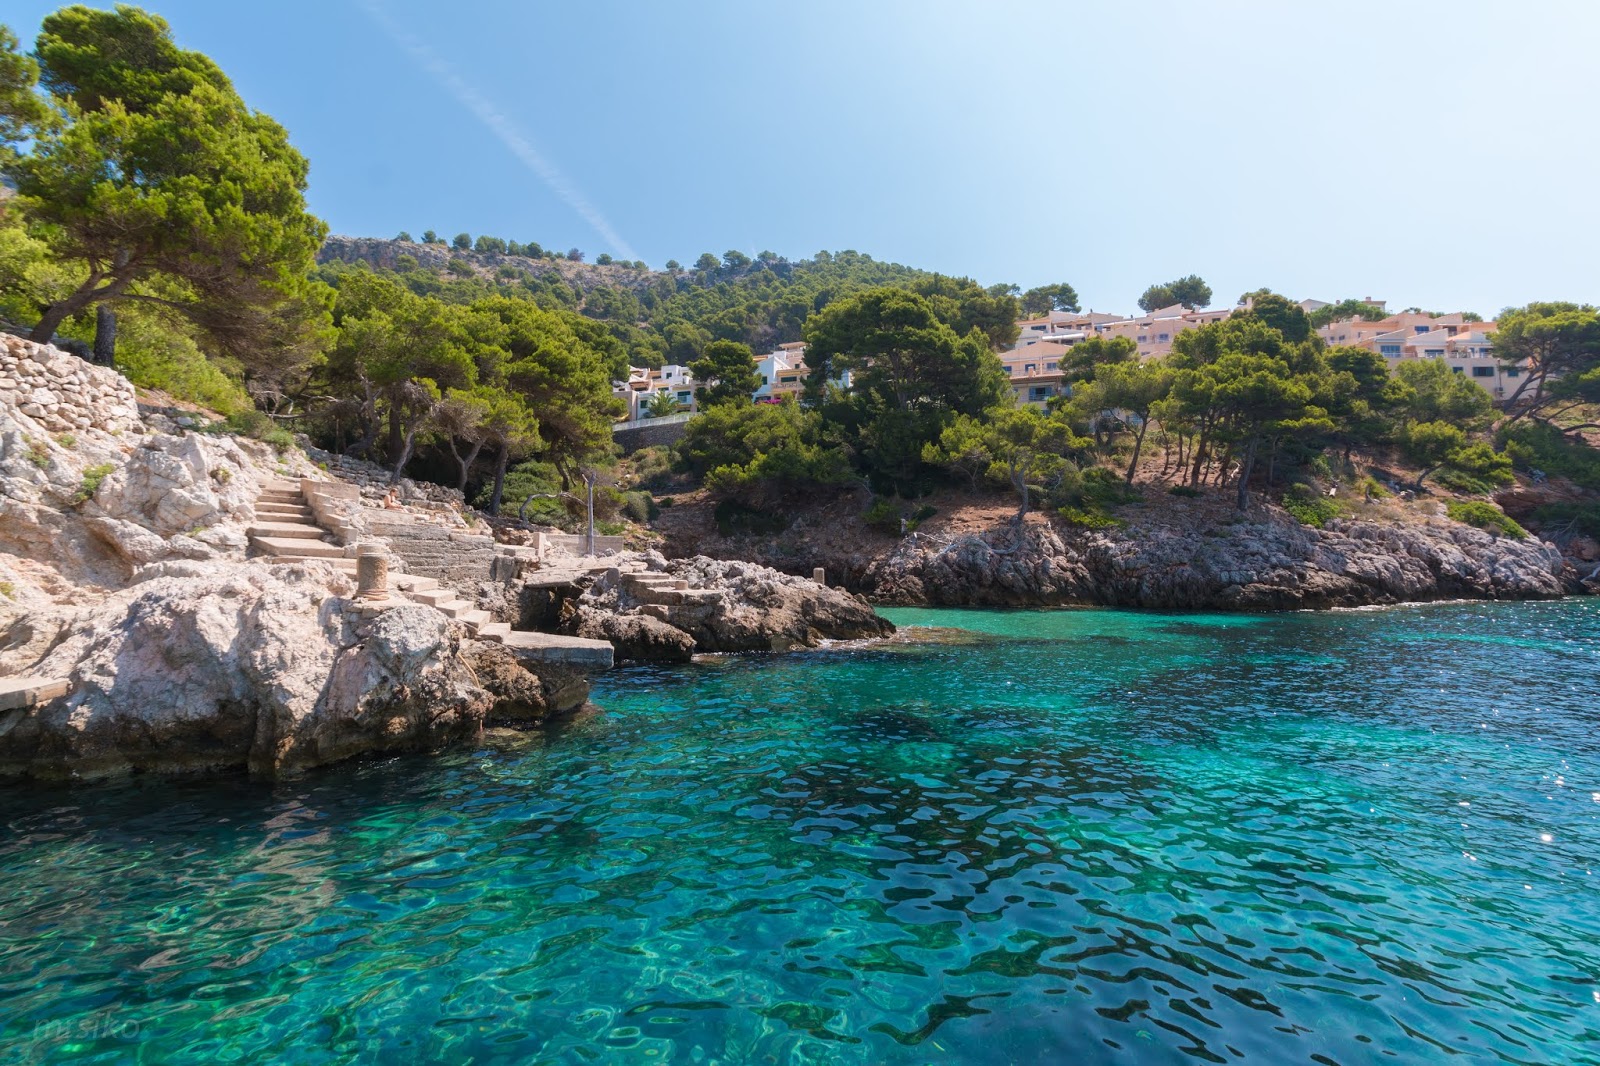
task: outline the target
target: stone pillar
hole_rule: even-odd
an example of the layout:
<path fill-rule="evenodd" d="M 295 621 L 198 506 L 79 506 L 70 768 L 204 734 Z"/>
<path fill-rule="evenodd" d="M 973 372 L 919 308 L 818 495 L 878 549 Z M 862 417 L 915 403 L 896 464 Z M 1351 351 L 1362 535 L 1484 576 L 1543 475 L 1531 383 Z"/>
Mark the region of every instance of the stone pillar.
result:
<path fill-rule="evenodd" d="M 388 557 L 384 548 L 378 544 L 366 543 L 357 548 L 357 598 L 369 601 L 383 601 L 389 598 L 387 587 L 388 567 Z"/>
<path fill-rule="evenodd" d="M 813 570 L 813 581 L 820 585 L 826 585 L 826 574 L 824 568 L 818 567 Z"/>

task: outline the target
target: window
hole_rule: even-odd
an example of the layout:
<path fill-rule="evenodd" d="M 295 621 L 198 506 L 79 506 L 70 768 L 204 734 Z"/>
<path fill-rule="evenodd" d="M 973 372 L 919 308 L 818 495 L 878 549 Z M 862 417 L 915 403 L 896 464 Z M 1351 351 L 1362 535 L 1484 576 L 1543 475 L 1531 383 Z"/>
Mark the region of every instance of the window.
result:
<path fill-rule="evenodd" d="M 1454 373 L 1460 374 L 1464 373 L 1464 368 L 1460 366 L 1452 366 L 1451 369 Z"/>
<path fill-rule="evenodd" d="M 1472 369 L 1472 376 L 1479 378 L 1493 378 L 1495 375 L 1495 368 L 1487 366 L 1474 366 Z"/>
<path fill-rule="evenodd" d="M 1158 334 L 1158 343 L 1167 343 L 1170 338 L 1169 334 L 1165 333 Z"/>
<path fill-rule="evenodd" d="M 677 395 L 678 402 L 688 404 L 691 398 L 691 393 L 687 391 L 680 391 Z"/>
<path fill-rule="evenodd" d="M 1424 350 L 1424 356 L 1431 358 L 1440 358 L 1444 356 L 1445 350 L 1441 348 L 1430 348 Z"/>
<path fill-rule="evenodd" d="M 1030 387 L 1029 394 L 1029 400 L 1032 402 L 1040 402 L 1049 398 L 1049 391 L 1048 387 L 1040 386 Z"/>
<path fill-rule="evenodd" d="M 1030 375 L 1037 373 L 1037 364 L 1029 363 L 1024 366 L 1024 373 Z"/>
<path fill-rule="evenodd" d="M 1054 371 L 1059 368 L 1059 364 L 1056 362 L 1048 362 L 1046 365 L 1046 371 Z"/>
<path fill-rule="evenodd" d="M 1421 325 L 1413 327 L 1415 334 L 1424 334 L 1430 332 L 1431 330 L 1429 326 Z"/>
<path fill-rule="evenodd" d="M 1521 373 L 1520 368 L 1514 367 L 1509 367 L 1504 370 L 1505 375 L 1509 378 L 1519 377 Z"/>
<path fill-rule="evenodd" d="M 1401 354 L 1401 345 L 1397 344 L 1382 344 L 1380 347 L 1380 354 L 1386 357 L 1399 358 Z"/>

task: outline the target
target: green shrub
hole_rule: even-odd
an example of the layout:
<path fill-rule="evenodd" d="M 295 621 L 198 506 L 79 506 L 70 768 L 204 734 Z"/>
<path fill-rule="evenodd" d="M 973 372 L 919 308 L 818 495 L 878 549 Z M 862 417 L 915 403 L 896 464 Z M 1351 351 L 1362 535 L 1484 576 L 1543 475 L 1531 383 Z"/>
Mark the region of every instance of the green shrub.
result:
<path fill-rule="evenodd" d="M 1548 475 L 1565 477 L 1592 491 L 1600 491 L 1600 451 L 1581 440 L 1563 433 L 1554 427 L 1533 423 L 1523 423 L 1500 431 L 1497 440 L 1517 467 L 1526 470 L 1538 470 Z"/>
<path fill-rule="evenodd" d="M 163 392 L 177 400 L 198 405 L 226 416 L 252 408 L 252 402 L 240 383 L 216 363 L 209 360 L 179 326 L 164 321 L 159 317 L 120 308 L 118 314 L 118 337 L 115 368 L 137 386 Z"/>
<path fill-rule="evenodd" d="M 1497 534 L 1501 534 L 1517 539 L 1525 539 L 1528 535 L 1525 529 L 1493 505 L 1482 501 L 1451 501 L 1446 504 L 1447 515 L 1452 519 Z"/>
<path fill-rule="evenodd" d="M 1310 485 L 1296 484 L 1282 497 L 1282 505 L 1287 512 L 1302 524 L 1316 528 L 1323 528 L 1327 522 L 1343 514 L 1343 506 L 1338 500 L 1322 495 Z"/>
<path fill-rule="evenodd" d="M 596 531 L 598 535 L 613 536 L 625 535 L 627 529 L 626 524 L 618 520 L 596 521 Z"/>
<path fill-rule="evenodd" d="M 1170 495 L 1182 498 L 1196 498 L 1202 495 L 1201 491 L 1197 488 L 1184 485 L 1174 485 L 1167 490 Z"/>
<path fill-rule="evenodd" d="M 115 464 L 107 463 L 89 467 L 84 471 L 81 484 L 71 501 L 74 506 L 81 504 L 93 497 L 104 480 L 115 468 Z"/>
<path fill-rule="evenodd" d="M 1438 472 L 1433 479 L 1438 485 L 1451 491 L 1466 495 L 1490 495 L 1496 486 L 1488 480 L 1460 470 L 1445 468 Z"/>
<path fill-rule="evenodd" d="M 637 485 L 641 489 L 656 491 L 666 487 L 673 479 L 673 462 L 671 450 L 663 447 L 650 447 L 642 449 L 630 457 Z"/>
<path fill-rule="evenodd" d="M 871 528 L 887 534 L 896 535 L 901 532 L 901 523 L 904 517 L 903 512 L 890 498 L 877 498 L 868 509 L 864 517 L 865 523 Z"/>
<path fill-rule="evenodd" d="M 70 433 L 63 433 L 56 438 L 56 443 L 63 448 L 70 449 L 74 447 L 76 443 L 76 439 L 74 435 Z"/>
<path fill-rule="evenodd" d="M 1125 526 L 1127 524 L 1122 520 L 1096 511 L 1086 510 L 1070 506 L 1063 506 L 1057 510 L 1058 516 L 1071 525 L 1092 529 L 1101 529 Z"/>
<path fill-rule="evenodd" d="M 223 424 L 228 431 L 267 443 L 281 454 L 293 446 L 293 434 L 280 426 L 268 415 L 252 408 L 229 415 Z"/>
<path fill-rule="evenodd" d="M 642 491 L 631 491 L 623 494 L 621 512 L 636 523 L 645 524 L 656 517 L 659 511 L 650 493 Z"/>
<path fill-rule="evenodd" d="M 26 456 L 29 462 L 35 466 L 42 469 L 48 467 L 50 460 L 50 454 L 48 446 L 43 442 L 29 438 L 27 442 L 27 451 Z"/>
<path fill-rule="evenodd" d="M 672 507 L 675 503 L 674 497 L 668 496 L 660 499 L 657 502 L 658 507 L 663 509 Z"/>
<path fill-rule="evenodd" d="M 9 581 L 0 581 L 0 595 L 8 599 L 15 599 L 15 587 L 13 583 Z"/>
<path fill-rule="evenodd" d="M 1369 474 L 1359 482 L 1356 486 L 1363 494 L 1366 499 L 1384 499 L 1389 498 L 1393 495 L 1382 483 Z"/>

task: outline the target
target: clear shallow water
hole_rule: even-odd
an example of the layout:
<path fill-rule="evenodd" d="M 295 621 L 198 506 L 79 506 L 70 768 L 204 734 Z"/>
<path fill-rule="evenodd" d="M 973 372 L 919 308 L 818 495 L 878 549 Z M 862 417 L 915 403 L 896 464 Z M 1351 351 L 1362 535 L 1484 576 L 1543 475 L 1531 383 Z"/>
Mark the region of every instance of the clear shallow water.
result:
<path fill-rule="evenodd" d="M 898 624 L 964 627 L 957 640 L 616 672 L 594 694 L 606 711 L 548 739 L 490 736 L 479 750 L 342 767 L 285 786 L 147 782 L 74 791 L 0 789 L 0 1061 L 534 1062 L 1600 1062 L 1600 601 L 1246 617 L 1090 612 L 893 611 Z"/>

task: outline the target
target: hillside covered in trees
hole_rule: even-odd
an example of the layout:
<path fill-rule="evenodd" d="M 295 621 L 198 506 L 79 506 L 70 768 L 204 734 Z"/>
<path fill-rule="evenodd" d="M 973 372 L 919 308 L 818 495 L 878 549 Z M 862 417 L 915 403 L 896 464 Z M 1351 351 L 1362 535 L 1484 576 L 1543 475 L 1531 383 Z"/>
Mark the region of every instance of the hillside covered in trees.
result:
<path fill-rule="evenodd" d="M 1264 495 L 1315 524 L 1335 513 L 1317 478 L 1361 484 L 1352 457 L 1390 458 L 1408 468 L 1409 491 L 1485 496 L 1523 471 L 1565 475 L 1587 490 L 1600 490 L 1600 466 L 1584 438 L 1600 395 L 1600 315 L 1589 305 L 1538 303 L 1500 316 L 1499 355 L 1527 367 L 1531 386 L 1502 407 L 1439 363 L 1390 367 L 1371 351 L 1326 346 L 1313 328 L 1333 313 L 1371 314 L 1356 300 L 1307 316 L 1294 302 L 1263 289 L 1229 319 L 1182 333 L 1169 358 L 1141 363 L 1130 342 L 1094 337 L 1070 349 L 1067 395 L 1043 410 L 1016 404 L 997 353 L 1015 342 L 1019 315 L 1078 308 L 1072 285 L 985 285 L 839 250 L 792 261 L 774 253 L 709 252 L 659 268 L 484 234 L 333 238 L 305 206 L 308 165 L 277 122 L 249 106 L 214 62 L 177 44 L 167 23 L 130 6 L 107 12 L 72 6 L 48 17 L 31 49 L 0 33 L 0 166 L 16 192 L 0 208 L 0 317 L 37 340 L 57 339 L 155 389 L 226 415 L 232 428 L 282 443 L 303 432 L 320 445 L 459 487 L 490 512 L 506 499 L 569 489 L 587 473 L 615 471 L 613 382 L 635 365 L 690 364 L 706 391 L 681 447 L 647 461 L 705 486 L 734 514 L 771 516 L 806 494 L 855 493 L 888 525 L 919 510 L 908 502 L 952 486 L 1013 494 L 1019 516 L 1041 506 L 1066 523 L 1103 524 L 1118 501 L 1149 481 L 1180 493 L 1227 492 L 1242 510 Z M 752 404 L 747 386 L 753 354 L 803 339 L 811 375 L 803 404 Z M 1147 289 L 1141 307 L 1209 304 L 1211 288 L 1194 275 Z M 1592 503 L 1572 505 L 1573 528 L 1600 531 Z"/>

